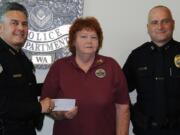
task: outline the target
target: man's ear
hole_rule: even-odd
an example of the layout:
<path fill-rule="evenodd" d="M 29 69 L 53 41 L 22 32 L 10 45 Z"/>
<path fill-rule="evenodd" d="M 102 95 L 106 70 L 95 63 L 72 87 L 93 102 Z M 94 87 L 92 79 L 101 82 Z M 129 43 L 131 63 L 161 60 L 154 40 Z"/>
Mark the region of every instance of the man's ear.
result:
<path fill-rule="evenodd" d="M 173 31 L 175 28 L 175 20 L 171 20 L 173 21 Z"/>

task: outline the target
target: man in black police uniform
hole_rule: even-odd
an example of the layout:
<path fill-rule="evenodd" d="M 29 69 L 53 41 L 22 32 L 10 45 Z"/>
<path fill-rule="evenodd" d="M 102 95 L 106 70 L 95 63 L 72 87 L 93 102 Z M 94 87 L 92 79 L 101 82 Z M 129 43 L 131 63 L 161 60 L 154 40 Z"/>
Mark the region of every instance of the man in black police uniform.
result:
<path fill-rule="evenodd" d="M 132 51 L 127 60 L 125 64 L 123 69 L 127 78 L 129 90 L 131 92 L 136 89 L 137 93 L 137 102 L 132 106 L 131 111 L 131 118 L 133 125 L 133 130 L 136 135 L 180 135 L 180 43 L 174 40 L 173 39 L 173 34 L 175 21 L 173 20 L 172 15 L 170 11 L 167 7 L 163 6 L 156 6 L 150 10 L 149 14 L 148 19 L 147 29 L 152 41 L 145 43 L 141 46 Z"/>
<path fill-rule="evenodd" d="M 34 123 L 41 113 L 46 113 L 50 112 L 54 105 L 52 101 L 48 98 L 46 98 L 40 102 L 38 102 L 37 97 L 37 87 L 35 78 L 34 73 L 34 69 L 33 65 L 24 54 L 21 49 L 27 38 L 28 30 L 28 24 L 27 20 L 28 16 L 26 9 L 21 5 L 17 3 L 13 2 L 11 3 L 9 2 L 4 4 L 0 9 L 0 135 L 36 135 L 35 128 L 35 124 L 39 123 Z"/>

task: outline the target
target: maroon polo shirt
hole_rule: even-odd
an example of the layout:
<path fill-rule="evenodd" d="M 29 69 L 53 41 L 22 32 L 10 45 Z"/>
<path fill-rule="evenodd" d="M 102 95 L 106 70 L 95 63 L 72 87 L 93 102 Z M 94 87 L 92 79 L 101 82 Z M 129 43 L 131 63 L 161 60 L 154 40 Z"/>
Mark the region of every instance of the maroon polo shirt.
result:
<path fill-rule="evenodd" d="M 81 69 L 78 66 L 75 61 L 75 57 L 73 56 L 63 58 L 57 61 L 52 65 L 48 74 L 45 80 L 42 92 L 42 98 L 48 97 L 53 98 L 71 98 L 76 99 L 76 104 L 78 107 L 78 114 L 71 120 L 64 119 L 64 120 L 55 121 L 53 131 L 53 135 L 115 135 L 116 129 L 116 125 L 115 104 L 129 104 L 129 99 L 126 81 L 123 73 L 120 67 L 116 61 L 112 58 L 99 55 L 96 55 L 95 59 L 93 64 L 87 73 L 86 73 Z"/>

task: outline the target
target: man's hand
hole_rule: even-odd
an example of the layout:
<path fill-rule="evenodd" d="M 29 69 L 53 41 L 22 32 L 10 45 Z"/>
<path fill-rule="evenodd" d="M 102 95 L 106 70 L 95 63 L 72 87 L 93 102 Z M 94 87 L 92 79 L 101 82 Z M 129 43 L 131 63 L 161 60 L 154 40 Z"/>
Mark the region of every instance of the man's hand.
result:
<path fill-rule="evenodd" d="M 72 119 L 77 115 L 78 111 L 78 107 L 77 106 L 72 109 L 68 111 L 54 111 L 50 113 L 50 115 L 53 119 L 57 120 L 61 120 L 65 118 L 66 119 Z"/>
<path fill-rule="evenodd" d="M 54 103 L 51 99 L 47 97 L 47 98 L 44 99 L 40 101 L 42 110 L 40 111 L 43 113 L 49 113 L 53 110 L 55 105 L 54 104 Z"/>

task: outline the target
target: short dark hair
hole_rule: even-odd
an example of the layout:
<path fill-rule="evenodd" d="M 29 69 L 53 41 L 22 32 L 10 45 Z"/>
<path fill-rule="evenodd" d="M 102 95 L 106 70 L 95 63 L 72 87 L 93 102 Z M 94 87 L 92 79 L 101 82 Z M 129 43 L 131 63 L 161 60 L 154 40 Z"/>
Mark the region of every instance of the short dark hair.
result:
<path fill-rule="evenodd" d="M 26 9 L 23 5 L 16 2 L 5 2 L 5 4 L 4 2 L 0 8 L 0 22 L 4 21 L 2 19 L 5 13 L 9 11 L 14 11 L 12 10 L 20 11 L 24 13 L 26 17 L 28 17 L 28 13 Z"/>
<path fill-rule="evenodd" d="M 99 50 L 102 46 L 103 37 L 103 33 L 100 25 L 98 21 L 95 17 L 84 17 L 86 18 L 80 17 L 82 18 L 77 18 L 73 23 L 70 28 L 69 32 L 69 36 L 68 45 L 70 51 L 74 56 L 76 52 L 76 49 L 74 45 L 74 40 L 75 42 L 77 32 L 82 30 L 84 29 L 88 30 L 92 30 L 95 31 L 98 37 L 98 45 L 99 43 L 98 49 L 96 53 L 98 53 Z"/>

